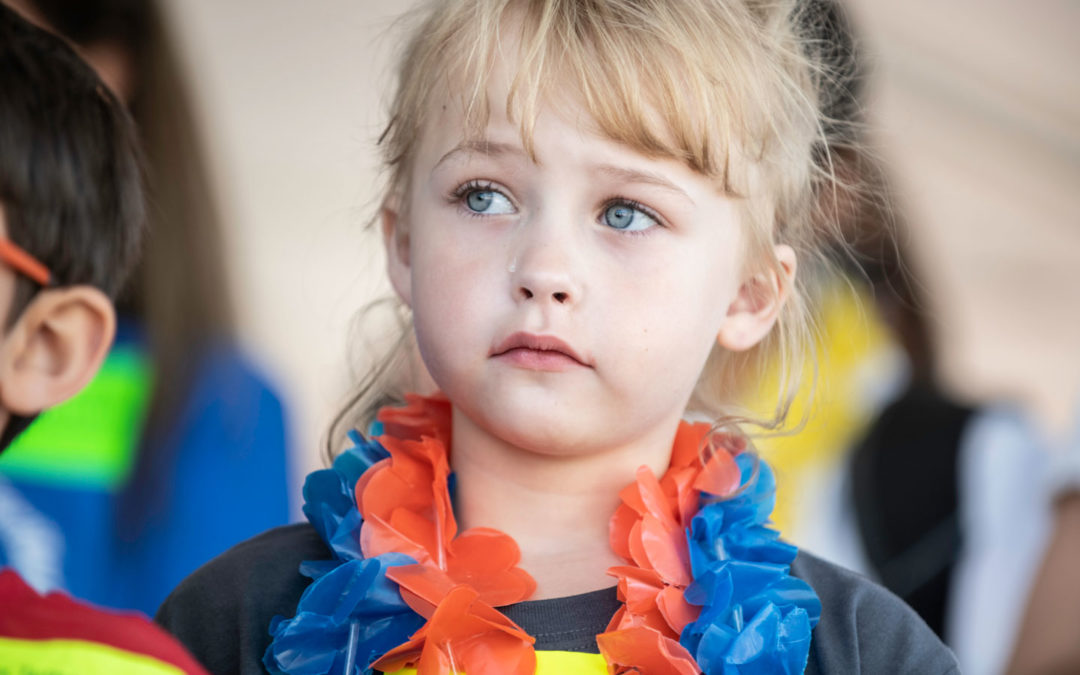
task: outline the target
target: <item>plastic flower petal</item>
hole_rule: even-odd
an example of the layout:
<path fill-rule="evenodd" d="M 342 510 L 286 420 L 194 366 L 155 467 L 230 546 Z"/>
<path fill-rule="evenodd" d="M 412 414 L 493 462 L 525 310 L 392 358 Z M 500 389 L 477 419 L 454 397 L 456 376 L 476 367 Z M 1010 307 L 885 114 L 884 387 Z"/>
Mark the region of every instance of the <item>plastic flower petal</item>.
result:
<path fill-rule="evenodd" d="M 303 592 L 293 619 L 275 618 L 270 628 L 273 641 L 264 655 L 263 663 L 272 675 L 314 675 L 334 671 L 358 675 L 370 673 L 371 662 L 404 641 L 423 625 L 423 619 L 405 604 L 396 584 L 386 578 L 387 568 L 414 563 L 408 556 L 388 554 L 384 557 L 349 561 L 318 578 Z M 351 654 L 354 660 L 351 667 L 345 661 Z M 341 650 L 348 643 L 352 649 Z"/>
<path fill-rule="evenodd" d="M 519 567 L 520 551 L 515 541 L 506 534 L 487 528 L 475 528 L 459 534 L 450 499 L 451 475 L 446 451 L 439 438 L 448 437 L 448 431 L 431 422 L 419 422 L 419 412 L 398 412 L 380 415 L 386 428 L 399 430 L 407 439 L 384 437 L 383 443 L 389 454 L 388 459 L 372 467 L 356 485 L 356 502 L 365 521 L 358 538 L 363 553 L 369 556 L 391 551 L 408 554 L 422 564 L 430 565 L 444 572 L 457 583 L 469 584 L 478 592 L 482 601 L 494 606 L 506 605 L 526 599 L 535 591 L 535 580 Z M 405 430 L 410 424 L 417 424 L 417 428 Z M 436 410 L 442 411 L 442 406 L 432 403 Z"/>
<path fill-rule="evenodd" d="M 332 468 L 316 471 L 306 477 L 303 489 L 304 503 L 303 511 L 308 520 L 334 552 L 338 560 L 351 560 L 363 557 L 359 543 L 359 533 L 362 519 L 357 511 L 353 493 L 353 487 L 361 475 L 375 464 L 389 456 L 386 450 L 376 441 L 366 439 L 357 432 L 353 431 L 348 434 L 354 445 L 343 452 L 335 459 Z"/>
<path fill-rule="evenodd" d="M 329 470 L 313 474 L 305 485 L 305 513 L 335 554 L 336 561 L 304 561 L 300 571 L 316 580 L 305 593 L 294 619 L 275 618 L 271 628 L 275 640 L 263 659 L 270 672 L 304 675 L 331 671 L 356 675 L 414 665 L 420 675 L 444 675 L 463 671 L 473 675 L 527 675 L 535 672 L 534 640 L 493 607 L 525 600 L 535 591 L 535 582 L 521 567 L 518 545 L 507 534 L 481 527 L 459 533 L 452 509 L 454 478 L 449 466 L 450 407 L 446 399 L 410 397 L 405 407 L 381 410 L 378 424 L 385 433 L 378 442 L 352 435 L 354 444 Z M 766 525 L 775 496 L 775 481 L 767 465 L 745 451 L 747 440 L 736 435 L 715 434 L 704 424 L 681 424 L 674 440 L 670 468 L 659 480 L 645 467 L 620 494 L 620 503 L 611 520 L 609 538 L 612 550 L 630 564 L 611 568 L 623 604 L 596 640 L 613 674 L 668 675 L 798 672 L 805 667 L 812 629 L 820 615 L 820 603 L 810 587 L 788 573 L 797 550 Z M 702 462 L 705 441 L 715 450 Z"/>
<path fill-rule="evenodd" d="M 597 636 L 597 642 L 600 650 L 614 673 L 638 672 L 648 675 L 698 675 L 699 668 L 691 654 L 677 642 L 648 627 L 634 627 L 617 631 L 604 633 Z"/>
<path fill-rule="evenodd" d="M 373 666 L 379 670 L 392 671 L 409 666 L 416 666 L 419 675 L 448 675 L 452 673 L 467 673 L 471 675 L 533 675 L 537 666 L 532 638 L 498 611 L 479 600 L 477 593 L 466 586 L 455 586 L 442 600 L 427 623 L 407 642 L 389 652 Z"/>
<path fill-rule="evenodd" d="M 704 673 L 798 673 L 805 668 L 809 650 L 811 630 L 820 616 L 820 601 L 807 583 L 789 575 L 789 565 L 797 553 L 795 547 L 780 541 L 776 532 L 765 526 L 774 499 L 775 483 L 769 466 L 746 454 L 734 458 L 742 479 L 741 492 L 732 498 L 707 504 L 694 516 L 688 535 L 693 581 L 685 591 L 684 600 L 701 607 L 700 616 L 682 630 L 680 641 L 693 655 Z"/>

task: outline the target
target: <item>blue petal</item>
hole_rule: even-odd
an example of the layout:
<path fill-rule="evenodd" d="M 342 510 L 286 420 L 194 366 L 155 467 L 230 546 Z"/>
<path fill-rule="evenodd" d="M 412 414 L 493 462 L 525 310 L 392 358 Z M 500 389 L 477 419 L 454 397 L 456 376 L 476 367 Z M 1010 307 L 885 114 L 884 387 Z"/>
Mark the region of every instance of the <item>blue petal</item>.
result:
<path fill-rule="evenodd" d="M 356 664 L 352 670 L 354 674 L 369 672 L 370 664 L 391 648 L 403 643 L 424 624 L 424 619 L 412 611 L 402 600 L 397 584 L 386 578 L 386 568 L 416 562 L 406 555 L 389 553 L 373 558 L 349 561 L 322 575 L 305 590 L 298 605 L 296 616 L 287 620 L 276 616 L 270 627 L 273 641 L 264 656 L 264 664 L 271 673 L 287 673 L 291 675 L 311 675 L 328 672 L 333 668 L 339 673 L 343 665 L 343 645 L 348 644 L 351 629 L 356 639 Z"/>
<path fill-rule="evenodd" d="M 679 640 L 694 656 L 705 675 L 741 675 L 761 673 L 800 673 L 806 666 L 812 628 L 820 618 L 821 604 L 810 585 L 789 575 L 790 564 L 797 554 L 797 548 L 780 540 L 778 532 L 766 526 L 775 502 L 775 477 L 767 464 L 746 453 L 736 457 L 742 480 L 739 492 L 731 500 L 711 501 L 706 495 L 704 504 L 691 521 L 687 534 L 693 580 L 683 595 L 688 602 L 702 608 L 697 620 L 684 628 Z"/>
<path fill-rule="evenodd" d="M 335 569 L 344 563 L 340 560 L 315 560 L 313 561 L 303 561 L 300 566 L 300 574 L 314 580 L 319 578 Z"/>
<path fill-rule="evenodd" d="M 332 535 L 328 538 L 324 539 L 337 557 L 342 560 L 351 560 L 362 559 L 363 555 L 360 546 L 360 531 L 363 521 L 358 510 L 353 508 L 338 524 Z"/>
<path fill-rule="evenodd" d="M 324 469 L 313 472 L 306 477 L 303 489 L 304 504 L 303 511 L 307 519 L 319 533 L 324 541 L 329 541 L 338 526 L 350 510 L 356 510 L 351 488 L 342 479 L 339 473 L 333 469 Z"/>
<path fill-rule="evenodd" d="M 389 452 L 374 438 L 368 439 L 355 430 L 348 431 L 348 438 L 355 444 L 338 456 L 334 462 L 334 470 L 338 471 L 347 485 L 354 486 L 364 472 L 378 462 L 389 457 Z"/>

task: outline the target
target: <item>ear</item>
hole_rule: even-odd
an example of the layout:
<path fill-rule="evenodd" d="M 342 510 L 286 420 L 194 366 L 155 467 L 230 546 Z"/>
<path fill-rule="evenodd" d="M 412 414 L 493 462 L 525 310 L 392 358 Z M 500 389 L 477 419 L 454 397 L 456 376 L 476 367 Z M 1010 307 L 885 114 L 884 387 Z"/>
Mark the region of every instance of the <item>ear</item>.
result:
<path fill-rule="evenodd" d="M 796 270 L 796 257 L 793 249 L 786 245 L 776 245 L 774 252 L 780 268 L 754 275 L 745 281 L 728 309 L 727 316 L 718 334 L 718 342 L 724 347 L 732 351 L 744 351 L 758 344 L 768 333 L 776 322 L 780 311 L 791 290 Z"/>
<path fill-rule="evenodd" d="M 380 215 L 384 244 L 387 254 L 388 275 L 392 286 L 402 301 L 411 307 L 411 273 L 409 253 L 409 237 L 403 222 L 404 217 L 401 212 L 401 198 L 397 195 L 392 195 L 385 200 L 381 208 Z"/>
<path fill-rule="evenodd" d="M 88 384 L 101 365 L 111 346 L 115 334 L 116 318 L 112 303 L 104 293 L 90 286 L 75 286 L 42 291 L 30 302 L 8 334 L 0 348 L 0 407 L 13 414 L 32 415 L 72 397 Z"/>

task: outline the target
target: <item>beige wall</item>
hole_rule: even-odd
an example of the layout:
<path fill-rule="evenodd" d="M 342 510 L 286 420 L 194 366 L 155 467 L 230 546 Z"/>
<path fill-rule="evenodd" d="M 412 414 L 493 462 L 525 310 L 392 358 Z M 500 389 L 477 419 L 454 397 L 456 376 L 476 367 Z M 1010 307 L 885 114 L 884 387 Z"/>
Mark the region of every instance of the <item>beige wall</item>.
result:
<path fill-rule="evenodd" d="M 346 333 L 357 307 L 384 290 L 380 242 L 364 229 L 373 211 L 376 158 L 373 142 L 379 133 L 387 67 L 385 54 L 394 46 L 381 39 L 401 2 L 331 0 L 173 0 L 165 4 L 178 29 L 183 56 L 187 62 L 228 231 L 229 258 L 243 341 L 277 384 L 292 412 L 294 445 L 300 450 L 293 472 L 299 476 L 318 466 L 320 439 L 350 379 L 345 364 Z"/>
<path fill-rule="evenodd" d="M 884 147 L 909 205 L 917 258 L 931 288 L 950 381 L 971 396 L 1013 396 L 1059 427 L 1075 403 L 1080 376 L 1080 79 L 1076 75 L 1080 52 L 1070 33 L 1080 24 L 1080 5 L 1066 0 L 1033 2 L 854 0 L 854 8 L 880 79 L 871 93 Z M 193 79 L 227 222 L 233 276 L 241 310 L 242 337 L 261 363 L 273 373 L 293 412 L 298 475 L 318 465 L 317 443 L 348 381 L 344 361 L 347 326 L 354 310 L 384 287 L 376 238 L 362 232 L 375 200 L 373 140 L 380 128 L 389 40 L 379 38 L 403 3 L 375 0 L 170 0 Z"/>

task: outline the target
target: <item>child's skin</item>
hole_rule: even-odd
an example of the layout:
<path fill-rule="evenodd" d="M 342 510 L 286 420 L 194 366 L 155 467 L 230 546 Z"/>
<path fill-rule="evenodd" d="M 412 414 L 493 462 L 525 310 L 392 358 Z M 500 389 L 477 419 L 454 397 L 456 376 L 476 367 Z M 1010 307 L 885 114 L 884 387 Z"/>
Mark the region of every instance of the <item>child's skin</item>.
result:
<path fill-rule="evenodd" d="M 6 427 L 12 414 L 28 416 L 53 406 L 75 395 L 90 381 L 106 356 L 115 332 L 115 315 L 112 303 L 102 291 L 87 284 L 40 290 L 10 327 L 4 325 L 0 338 L 0 432 Z M 0 322 L 8 317 L 14 297 L 17 272 L 0 263 Z M 7 226 L 2 205 L 0 205 L 0 237 L 7 237 Z"/>
<path fill-rule="evenodd" d="M 774 325 L 796 265 L 793 250 L 781 244 L 774 249 L 789 278 L 746 274 L 745 235 L 733 199 L 722 194 L 709 179 L 674 160 L 649 158 L 598 135 L 581 105 L 571 97 L 543 107 L 534 128 L 535 162 L 524 151 L 519 125 L 505 114 L 510 74 L 498 68 L 487 93 L 491 116 L 480 138 L 467 138 L 460 98 L 432 96 L 431 115 L 412 161 L 406 195 L 388 198 L 382 214 L 392 285 L 413 310 L 419 348 L 432 377 L 453 404 L 452 464 L 458 480 L 455 509 L 460 527 L 489 526 L 511 534 L 522 548 L 522 565 L 538 582 L 535 599 L 565 596 L 613 585 L 606 568 L 620 563 L 608 544 L 608 524 L 622 490 L 643 464 L 660 477 L 667 467 L 675 431 L 714 342 L 734 352 L 755 346 Z"/>

